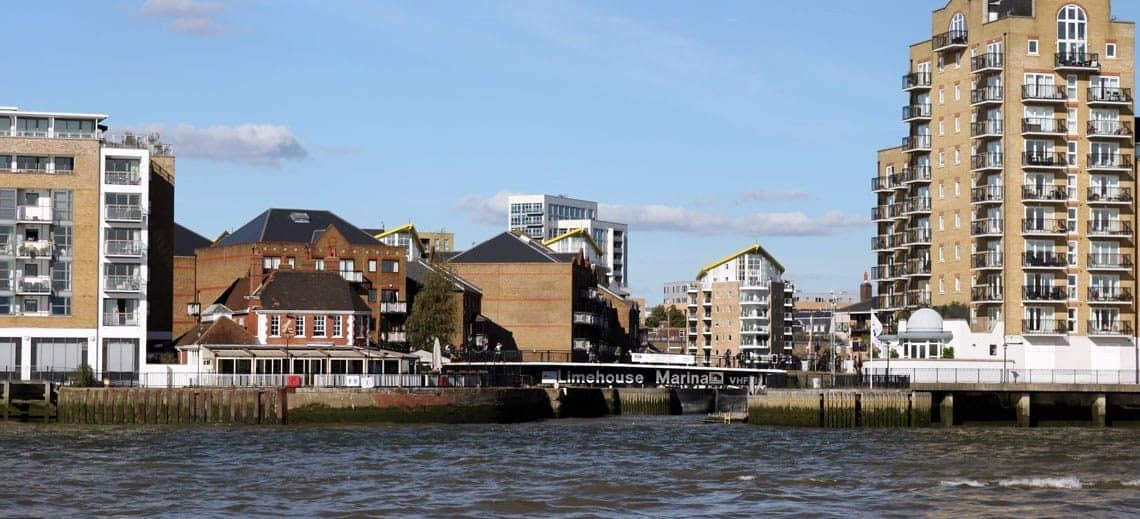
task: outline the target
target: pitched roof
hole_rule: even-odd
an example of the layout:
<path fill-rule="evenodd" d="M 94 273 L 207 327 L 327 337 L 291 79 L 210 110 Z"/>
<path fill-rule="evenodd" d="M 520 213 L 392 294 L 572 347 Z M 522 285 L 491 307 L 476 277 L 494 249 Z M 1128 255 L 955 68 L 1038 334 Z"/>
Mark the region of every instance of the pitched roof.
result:
<path fill-rule="evenodd" d="M 256 337 L 246 329 L 227 317 L 221 317 L 214 321 L 200 323 L 177 340 L 175 346 L 219 344 L 253 345 L 258 344 Z"/>
<path fill-rule="evenodd" d="M 720 259 L 703 267 L 697 274 L 697 279 L 700 279 L 710 271 L 741 256 L 752 253 L 759 253 L 769 261 L 782 273 L 785 271 L 784 267 L 769 253 L 759 244 L 754 244 L 733 254 Z"/>
<path fill-rule="evenodd" d="M 194 256 L 197 249 L 210 246 L 212 242 L 208 239 L 186 227 L 175 222 L 173 232 L 173 256 Z"/>
<path fill-rule="evenodd" d="M 249 304 L 246 297 L 250 294 L 250 278 L 248 276 L 235 279 L 212 303 L 222 305 L 234 311 L 243 311 L 249 308 Z"/>
<path fill-rule="evenodd" d="M 843 307 L 837 309 L 837 312 L 856 313 L 870 313 L 874 308 L 874 300 L 862 301 Z"/>
<path fill-rule="evenodd" d="M 229 235 L 219 240 L 216 245 L 223 246 L 261 242 L 277 242 L 310 243 L 322 232 L 331 226 L 337 229 L 349 243 L 361 245 L 375 245 L 380 243 L 367 233 L 331 212 L 326 210 L 288 209 L 271 208 L 265 211 Z"/>
<path fill-rule="evenodd" d="M 407 262 L 406 274 L 408 278 L 421 285 L 423 285 L 429 272 L 435 270 L 433 266 L 421 259 Z M 479 288 L 458 275 L 452 274 L 456 288 L 465 292 L 482 293 Z"/>
<path fill-rule="evenodd" d="M 554 263 L 565 262 L 558 255 L 535 240 L 513 234 L 509 232 L 503 232 L 452 257 L 448 260 L 455 263 Z"/>
<path fill-rule="evenodd" d="M 261 307 L 266 310 L 285 311 L 303 311 L 370 312 L 369 306 L 354 292 L 351 285 L 339 273 L 330 272 L 276 271 L 270 275 L 266 282 L 254 292 L 260 299 Z"/>

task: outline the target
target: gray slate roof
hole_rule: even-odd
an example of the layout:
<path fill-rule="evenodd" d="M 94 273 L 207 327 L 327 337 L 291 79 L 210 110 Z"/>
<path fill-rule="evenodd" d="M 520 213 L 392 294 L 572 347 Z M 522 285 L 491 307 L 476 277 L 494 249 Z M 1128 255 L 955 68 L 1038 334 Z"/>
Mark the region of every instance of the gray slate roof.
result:
<path fill-rule="evenodd" d="M 561 256 L 570 256 L 571 260 L 575 255 L 564 255 L 550 252 L 546 247 L 531 241 L 526 241 L 508 232 L 504 232 L 451 257 L 448 260 L 455 263 L 556 263 L 569 261 Z"/>
<path fill-rule="evenodd" d="M 197 249 L 210 246 L 212 242 L 203 236 L 182 225 L 175 222 L 173 232 L 173 252 L 174 256 L 194 256 Z"/>
<path fill-rule="evenodd" d="M 375 238 L 359 228 L 329 211 L 323 210 L 271 208 L 262 213 L 229 235 L 219 240 L 216 245 L 223 246 L 261 242 L 277 242 L 310 243 L 331 225 L 343 234 L 348 243 L 362 245 L 374 245 L 381 244 Z"/>
<path fill-rule="evenodd" d="M 342 278 L 339 273 L 325 272 L 277 271 L 254 293 L 260 297 L 261 307 L 266 310 L 293 311 L 325 311 L 348 312 L 358 311 L 369 312 L 369 307 L 353 290 L 349 282 Z"/>

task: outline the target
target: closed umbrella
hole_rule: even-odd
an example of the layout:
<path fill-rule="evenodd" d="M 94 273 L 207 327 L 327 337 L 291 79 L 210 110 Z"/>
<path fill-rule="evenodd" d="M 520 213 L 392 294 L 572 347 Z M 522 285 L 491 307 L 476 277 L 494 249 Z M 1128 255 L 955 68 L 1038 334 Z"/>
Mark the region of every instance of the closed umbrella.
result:
<path fill-rule="evenodd" d="M 434 342 L 432 354 L 432 368 L 433 372 L 437 372 L 441 371 L 442 367 L 442 361 L 441 346 L 438 337 L 434 338 Z"/>

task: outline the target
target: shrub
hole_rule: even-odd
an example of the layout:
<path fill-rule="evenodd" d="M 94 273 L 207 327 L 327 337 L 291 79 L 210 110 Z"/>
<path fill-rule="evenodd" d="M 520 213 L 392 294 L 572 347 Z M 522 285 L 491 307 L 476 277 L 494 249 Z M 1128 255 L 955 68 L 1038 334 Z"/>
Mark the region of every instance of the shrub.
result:
<path fill-rule="evenodd" d="M 75 387 L 94 387 L 96 384 L 94 373 L 91 367 L 88 364 L 84 363 L 79 365 L 74 375 L 70 379 L 71 385 Z"/>

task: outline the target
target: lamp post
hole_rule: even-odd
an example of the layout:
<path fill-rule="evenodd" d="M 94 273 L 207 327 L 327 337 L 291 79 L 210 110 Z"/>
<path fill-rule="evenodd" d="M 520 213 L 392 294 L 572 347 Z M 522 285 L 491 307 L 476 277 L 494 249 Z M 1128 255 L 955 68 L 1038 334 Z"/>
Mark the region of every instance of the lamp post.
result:
<path fill-rule="evenodd" d="M 195 330 L 200 327 L 201 319 L 201 308 L 200 303 L 196 297 L 194 301 L 187 303 L 187 314 L 195 317 Z M 201 376 L 200 369 L 202 362 L 201 355 L 202 357 L 201 345 L 196 345 L 196 373 L 195 382 L 199 381 Z"/>

